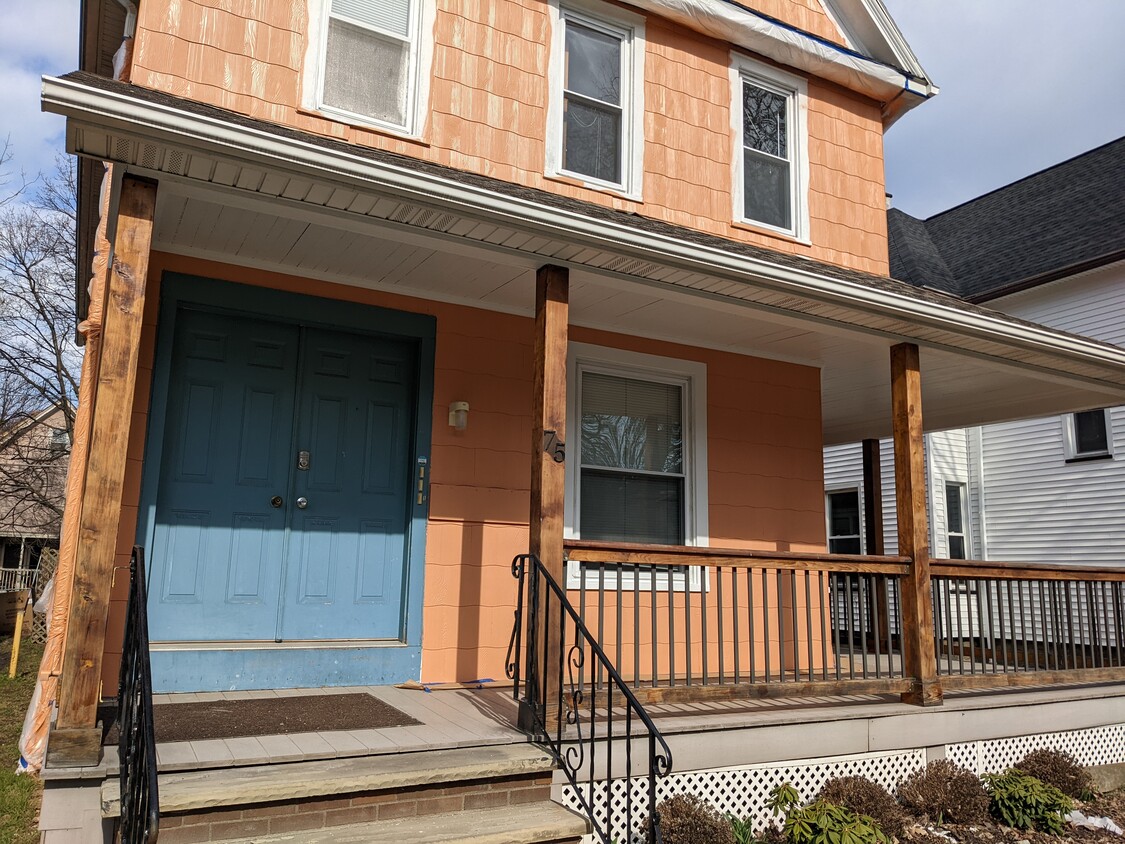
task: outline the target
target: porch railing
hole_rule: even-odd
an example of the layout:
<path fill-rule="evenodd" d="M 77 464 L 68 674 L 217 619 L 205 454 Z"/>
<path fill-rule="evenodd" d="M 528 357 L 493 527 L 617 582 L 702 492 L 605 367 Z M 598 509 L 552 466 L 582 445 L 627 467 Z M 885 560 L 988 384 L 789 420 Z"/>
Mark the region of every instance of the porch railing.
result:
<path fill-rule="evenodd" d="M 931 565 L 937 669 L 943 688 L 974 688 L 1069 682 L 1093 682 L 1125 679 L 1125 569 L 1082 566 L 1058 566 L 935 559 Z"/>
<path fill-rule="evenodd" d="M 22 591 L 28 589 L 32 589 L 36 584 L 37 569 L 31 568 L 13 568 L 11 569 L 0 569 L 0 592 Z"/>
<path fill-rule="evenodd" d="M 119 683 L 117 725 L 118 731 L 120 798 L 121 808 L 119 826 L 121 844 L 155 844 L 159 829 L 159 805 L 148 632 L 144 553 L 142 548 L 134 547 L 130 562 L 130 586 Z"/>
<path fill-rule="evenodd" d="M 716 698 L 907 692 L 913 679 L 905 676 L 901 654 L 901 583 L 910 561 L 903 557 L 787 553 L 578 541 L 566 542 L 570 595 L 577 612 L 640 701 L 661 701 Z M 593 687 L 599 690 L 602 679 L 597 673 L 591 678 Z"/>
<path fill-rule="evenodd" d="M 547 746 L 569 782 L 599 841 L 609 844 L 645 841 L 656 844 L 661 841 L 659 814 L 656 807 L 657 781 L 671 771 L 672 755 L 669 746 L 600 643 L 568 599 L 566 592 L 534 555 L 516 556 L 511 570 L 518 581 L 517 606 L 507 662 L 507 674 L 513 681 L 522 727 Z M 643 799 L 625 799 L 623 808 L 616 807 L 619 793 L 635 794 L 637 785 L 642 787 Z"/>

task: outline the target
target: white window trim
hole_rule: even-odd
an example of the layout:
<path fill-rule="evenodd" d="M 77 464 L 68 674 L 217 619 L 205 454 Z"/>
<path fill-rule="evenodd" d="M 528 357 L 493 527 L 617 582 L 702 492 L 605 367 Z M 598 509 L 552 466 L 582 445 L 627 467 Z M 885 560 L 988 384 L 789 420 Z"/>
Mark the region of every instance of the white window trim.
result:
<path fill-rule="evenodd" d="M 825 489 L 825 515 L 826 537 L 826 550 L 831 554 L 830 545 L 833 536 L 831 529 L 831 496 L 835 494 L 855 492 L 857 496 L 858 510 L 858 525 L 859 531 L 858 536 L 860 544 L 860 553 L 865 555 L 867 545 L 865 533 L 864 504 L 864 498 L 863 491 L 860 486 L 846 486 L 833 487 Z"/>
<path fill-rule="evenodd" d="M 1081 462 L 1080 461 L 1110 458 L 1114 457 L 1114 447 L 1112 421 L 1109 407 L 1101 409 L 1104 415 L 1106 435 L 1106 450 L 1094 452 L 1079 452 L 1077 446 L 1076 413 L 1065 414 L 1062 421 L 1065 457 L 1067 461 Z"/>
<path fill-rule="evenodd" d="M 411 0 L 415 7 L 410 35 L 411 47 L 408 62 L 407 100 L 404 108 L 405 121 L 402 125 L 383 121 L 323 103 L 322 93 L 324 78 L 330 0 L 308 0 L 308 39 L 302 75 L 301 106 L 305 110 L 319 112 L 329 118 L 352 125 L 366 127 L 414 139 L 420 138 L 427 112 L 433 53 L 433 38 L 424 36 L 433 33 L 436 14 L 434 0 Z"/>
<path fill-rule="evenodd" d="M 596 6 L 582 0 L 561 3 L 557 0 L 551 0 L 549 10 L 552 38 L 548 70 L 549 91 L 547 113 L 546 175 L 575 180 L 592 189 L 614 193 L 636 201 L 642 200 L 644 136 L 644 84 L 645 26 L 643 17 L 605 4 Z M 623 74 L 621 96 L 622 125 L 621 182 L 615 183 L 563 169 L 563 117 L 565 50 L 565 22 L 567 18 L 621 39 Z"/>
<path fill-rule="evenodd" d="M 683 389 L 685 482 L 685 546 L 705 546 L 709 543 L 707 468 L 707 368 L 703 363 L 581 343 L 570 343 L 568 349 L 567 376 L 567 467 L 565 481 L 564 538 L 580 539 L 580 518 L 579 481 L 581 457 L 579 402 L 582 372 L 589 371 L 680 385 Z M 567 589 L 579 589 L 582 584 L 580 562 L 569 562 L 567 568 Z M 702 589 L 699 566 L 690 567 L 689 589 Z M 588 571 L 586 579 L 586 588 L 597 588 L 598 576 Z M 657 578 L 656 589 L 668 590 L 667 578 Z M 682 580 L 674 577 L 673 588 L 680 590 L 684 588 Z M 622 578 L 622 588 L 632 588 L 632 579 Z M 616 588 L 616 580 L 607 575 L 606 586 Z"/>
<path fill-rule="evenodd" d="M 732 98 L 731 107 L 732 149 L 732 182 L 733 220 L 739 224 L 786 236 L 807 245 L 811 245 L 808 194 L 809 190 L 808 127 L 808 85 L 804 78 L 785 72 L 737 53 L 732 53 L 730 72 Z M 787 97 L 789 102 L 788 118 L 790 123 L 788 135 L 791 146 L 791 202 L 792 227 L 784 228 L 747 218 L 744 213 L 743 114 L 742 102 L 744 81 Z"/>

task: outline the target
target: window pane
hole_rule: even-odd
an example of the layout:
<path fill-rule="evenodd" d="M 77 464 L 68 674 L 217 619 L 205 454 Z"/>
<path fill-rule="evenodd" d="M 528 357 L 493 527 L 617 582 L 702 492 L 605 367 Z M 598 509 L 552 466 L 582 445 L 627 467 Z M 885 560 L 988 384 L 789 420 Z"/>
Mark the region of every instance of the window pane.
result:
<path fill-rule="evenodd" d="M 682 423 L 682 389 L 678 385 L 656 383 L 586 371 L 582 378 L 581 411 L 581 460 L 583 465 L 590 465 L 678 474 L 683 472 Z"/>
<path fill-rule="evenodd" d="M 963 534 L 962 486 L 958 484 L 946 484 L 946 507 L 948 531 L 952 533 Z"/>
<path fill-rule="evenodd" d="M 621 42 L 619 38 L 567 21 L 565 30 L 566 50 L 565 89 L 610 104 L 621 105 Z"/>
<path fill-rule="evenodd" d="M 405 124 L 406 87 L 408 72 L 409 45 L 330 18 L 329 25 L 323 94 L 325 104 L 398 125 Z"/>
<path fill-rule="evenodd" d="M 787 97 L 758 87 L 748 83 L 743 84 L 743 110 L 744 146 L 773 156 L 788 159 L 787 128 Z"/>
<path fill-rule="evenodd" d="M 859 497 L 857 491 L 846 491 L 848 492 L 830 493 L 829 498 L 830 537 L 850 536 L 858 536 L 860 532 L 859 525 Z M 853 553 L 859 553 L 858 549 Z"/>
<path fill-rule="evenodd" d="M 1074 421 L 1076 448 L 1077 454 L 1105 453 L 1108 449 L 1108 439 L 1105 421 L 1105 414 L 1103 410 L 1099 409 L 1074 414 Z"/>
<path fill-rule="evenodd" d="M 857 555 L 862 553 L 860 538 L 857 536 L 853 537 L 846 537 L 830 538 L 829 543 L 829 552 L 835 554 L 853 554 Z"/>
<path fill-rule="evenodd" d="M 580 496 L 580 526 L 582 538 L 663 544 L 682 545 L 684 540 L 684 482 L 682 478 L 632 474 L 583 469 Z"/>
<path fill-rule="evenodd" d="M 409 34 L 410 0 L 331 0 L 331 14 L 347 17 L 358 22 L 368 24 L 405 37 Z"/>
<path fill-rule="evenodd" d="M 611 108 L 595 106 L 567 98 L 564 103 L 564 169 L 614 183 L 621 183 L 620 152 L 621 118 L 620 112 Z"/>
<path fill-rule="evenodd" d="M 962 536 L 949 535 L 949 559 L 966 559 L 965 544 L 965 538 Z"/>
<path fill-rule="evenodd" d="M 782 228 L 790 228 L 790 165 L 786 162 L 764 156 L 747 149 L 744 153 L 744 213 L 746 218 Z"/>

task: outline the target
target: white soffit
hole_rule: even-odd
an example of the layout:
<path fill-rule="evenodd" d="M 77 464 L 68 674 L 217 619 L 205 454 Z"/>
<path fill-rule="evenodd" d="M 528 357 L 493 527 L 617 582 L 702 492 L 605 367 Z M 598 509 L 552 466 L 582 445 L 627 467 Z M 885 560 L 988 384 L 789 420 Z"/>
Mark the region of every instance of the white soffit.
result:
<path fill-rule="evenodd" d="M 768 310 L 843 330 L 1001 362 L 1119 394 L 1125 393 L 1125 350 L 948 300 L 920 297 L 904 284 L 867 284 L 823 272 L 815 262 L 798 267 L 628 223 L 626 219 L 593 216 L 576 207 L 539 202 L 534 196 L 495 190 L 479 177 L 461 179 L 430 165 L 419 165 L 303 137 L 287 137 L 263 127 L 141 98 L 105 80 L 44 79 L 44 107 L 67 116 L 68 150 L 237 192 L 291 202 L 337 217 L 343 225 L 377 219 L 448 240 L 495 246 L 524 256 L 687 291 L 695 295 Z"/>

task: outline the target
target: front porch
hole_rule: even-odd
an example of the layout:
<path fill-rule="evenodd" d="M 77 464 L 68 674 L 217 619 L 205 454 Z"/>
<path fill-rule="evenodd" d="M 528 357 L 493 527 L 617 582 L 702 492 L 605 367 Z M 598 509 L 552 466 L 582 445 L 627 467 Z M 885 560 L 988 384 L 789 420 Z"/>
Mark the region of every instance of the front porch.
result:
<path fill-rule="evenodd" d="M 507 808 L 533 821 L 545 797 L 581 813 L 575 790 L 561 770 L 516 727 L 517 707 L 510 685 L 492 684 L 486 688 L 427 692 L 384 686 L 275 691 L 156 695 L 154 708 L 185 702 L 369 694 L 420 721 L 413 726 L 157 743 L 161 801 L 160 841 L 175 844 L 214 840 L 280 841 L 297 830 L 329 840 L 378 840 L 380 821 L 402 839 L 422 840 L 423 828 L 443 829 L 443 813 L 462 829 L 474 820 L 500 824 Z M 999 770 L 1039 745 L 1063 748 L 1087 765 L 1125 764 L 1120 710 L 1125 692 L 1117 685 L 1048 686 L 999 692 L 956 691 L 948 693 L 941 714 L 901 703 L 892 695 L 863 694 L 655 703 L 646 707 L 671 747 L 676 768 L 657 783 L 659 799 L 684 791 L 706 796 L 722 810 L 767 822 L 766 798 L 772 786 L 788 780 L 810 795 L 830 777 L 859 773 L 890 788 L 915 768 L 942 755 L 976 772 Z M 87 812 L 111 822 L 117 812 L 117 752 L 109 746 L 98 768 L 47 769 L 43 829 L 57 834 L 82 816 L 75 795 L 84 792 Z M 626 814 L 621 782 L 624 736 L 606 732 L 607 713 L 601 710 L 592 726 L 596 746 L 579 782 L 594 798 L 596 816 L 621 820 Z M 548 811 L 539 822 L 544 835 L 569 821 Z"/>

